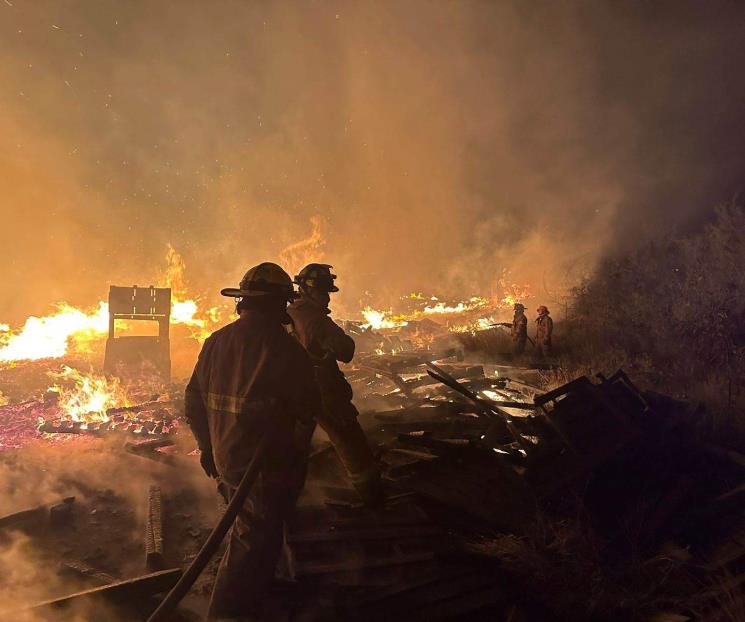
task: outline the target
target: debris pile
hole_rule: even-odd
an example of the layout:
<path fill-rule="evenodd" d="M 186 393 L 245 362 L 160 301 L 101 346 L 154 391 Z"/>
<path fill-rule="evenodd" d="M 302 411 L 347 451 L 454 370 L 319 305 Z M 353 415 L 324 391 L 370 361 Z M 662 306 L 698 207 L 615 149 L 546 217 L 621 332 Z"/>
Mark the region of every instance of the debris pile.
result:
<path fill-rule="evenodd" d="M 384 506 L 362 507 L 330 443 L 317 437 L 311 453 L 307 485 L 286 535 L 286 544 L 272 598 L 290 609 L 290 620 L 315 612 L 327 619 L 396 620 L 499 619 L 541 620 L 650 619 L 663 611 L 687 619 L 718 618 L 723 598 L 736 599 L 745 580 L 745 455 L 713 441 L 709 416 L 697 405 L 638 390 L 622 370 L 609 377 L 579 378 L 547 393 L 538 387 L 535 368 L 466 362 L 461 351 L 443 346 L 439 349 L 416 349 L 387 354 L 363 354 L 345 371 L 354 388 L 361 421 L 382 465 L 388 495 Z M 207 536 L 209 523 L 195 506 L 185 513 L 175 498 L 150 480 L 152 468 L 167 480 L 189 460 L 193 442 L 177 421 L 182 407 L 174 391 L 106 410 L 103 422 L 77 421 L 57 428 L 45 421 L 42 431 L 84 433 L 97 442 L 111 442 L 123 428 L 122 450 L 142 467 L 148 511 L 142 520 L 141 571 L 157 573 L 137 578 L 130 570 L 67 559 L 92 587 L 71 600 L 105 599 L 122 591 L 146 589 L 144 612 L 158 601 L 149 595 L 178 579 L 178 570 Z M 0 518 L 0 531 L 21 528 L 30 520 L 74 526 L 82 519 L 72 499 L 66 499 Z M 56 403 L 48 398 L 1 408 L 45 414 L 51 422 Z M 195 591 L 204 597 L 214 576 L 214 562 Z M 41 606 L 56 608 L 70 601 L 64 597 Z"/>
<path fill-rule="evenodd" d="M 385 508 L 367 509 L 355 504 L 352 492 L 327 479 L 334 458 L 332 448 L 313 455 L 309 491 L 288 537 L 294 578 L 313 595 L 327 595 L 328 615 L 337 619 L 443 620 L 476 615 L 522 619 L 643 619 L 666 610 L 687 619 L 719 611 L 721 599 L 745 581 L 745 515 L 740 511 L 745 482 L 745 456 L 706 441 L 703 429 L 707 418 L 698 406 L 639 391 L 622 371 L 594 382 L 584 376 L 547 393 L 521 380 L 484 373 L 487 368 L 454 361 L 451 352 L 443 352 L 434 363 L 431 355 L 394 355 L 363 360 L 349 376 L 366 399 L 384 409 L 361 414 L 371 440 L 378 446 L 390 492 Z M 579 591 L 592 585 L 569 585 L 562 596 L 541 590 L 535 564 L 515 563 L 515 554 L 533 555 L 546 567 L 552 557 L 536 553 L 536 533 L 570 524 L 580 516 L 574 536 L 593 540 L 593 564 L 615 573 L 636 563 L 646 564 L 644 578 L 665 559 L 658 584 L 636 585 L 636 593 L 594 603 Z M 553 578 L 556 586 L 567 581 L 556 568 Z M 559 544 L 545 541 L 547 550 Z"/>

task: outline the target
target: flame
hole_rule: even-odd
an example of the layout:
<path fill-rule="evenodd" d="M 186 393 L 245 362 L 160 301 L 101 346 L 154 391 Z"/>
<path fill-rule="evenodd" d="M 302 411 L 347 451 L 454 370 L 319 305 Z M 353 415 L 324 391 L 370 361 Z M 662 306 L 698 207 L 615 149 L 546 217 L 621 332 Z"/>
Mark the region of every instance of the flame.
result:
<path fill-rule="evenodd" d="M 167 246 L 167 250 L 165 258 L 166 262 L 166 268 L 165 273 L 161 279 L 172 291 L 172 299 L 179 299 L 186 295 L 187 289 L 185 276 L 186 266 L 182 256 L 177 252 L 170 242 Z"/>
<path fill-rule="evenodd" d="M 279 258 L 282 265 L 292 268 L 297 268 L 298 270 L 309 263 L 316 262 L 321 262 L 323 259 L 323 249 L 325 242 L 322 231 L 322 222 L 321 218 L 317 216 L 312 216 L 310 220 L 312 231 L 309 237 L 289 245 L 279 253 Z"/>
<path fill-rule="evenodd" d="M 59 393 L 58 405 L 63 413 L 75 421 L 94 422 L 104 422 L 110 420 L 106 411 L 110 408 L 130 405 L 130 400 L 117 378 L 108 379 L 104 376 L 92 373 L 86 374 L 67 366 L 62 366 L 62 372 L 49 372 L 49 376 L 62 382 L 51 386 L 50 390 Z"/>
<path fill-rule="evenodd" d="M 220 306 L 211 307 L 202 312 L 199 311 L 196 300 L 184 300 L 182 301 L 173 301 L 171 311 L 171 323 L 184 325 L 188 327 L 192 337 L 201 343 L 212 333 L 216 325 L 221 322 L 223 312 L 225 308 Z"/>
<path fill-rule="evenodd" d="M 406 314 L 394 315 L 392 311 L 376 310 L 369 306 L 365 307 L 361 312 L 365 320 L 363 327 L 377 330 L 402 327 L 413 321 L 418 320 L 428 315 L 455 315 L 467 313 L 489 306 L 491 301 L 487 298 L 475 296 L 465 301 L 461 301 L 451 305 L 439 301 L 437 297 L 426 298 L 420 294 L 410 294 L 407 299 L 436 301 L 434 305 L 428 305 L 423 308 Z"/>
<path fill-rule="evenodd" d="M 509 274 L 507 270 L 503 270 L 502 274 L 497 283 L 501 289 L 501 294 L 497 296 L 497 306 L 501 308 L 508 308 L 512 307 L 517 303 L 522 302 L 531 297 L 531 289 L 529 285 L 519 285 L 509 280 Z"/>
<path fill-rule="evenodd" d="M 493 317 L 485 317 L 469 323 L 450 326 L 449 329 L 451 332 L 464 333 L 474 333 L 476 332 L 490 329 L 496 321 Z"/>
<path fill-rule="evenodd" d="M 109 322 L 108 303 L 100 301 L 94 309 L 88 311 L 63 303 L 58 304 L 54 313 L 42 317 L 30 316 L 19 330 L 14 331 L 6 324 L 0 324 L 0 362 L 6 362 L 63 357 L 71 351 L 78 353 L 90 353 L 95 345 L 108 335 Z M 224 307 L 212 307 L 205 310 L 199 310 L 198 298 L 189 297 L 185 275 L 186 265 L 181 255 L 169 243 L 165 257 L 166 268 L 159 281 L 172 289 L 171 324 L 187 326 L 195 339 L 203 342 L 222 318 Z M 121 328 L 126 329 L 126 325 L 122 323 Z"/>
<path fill-rule="evenodd" d="M 171 309 L 171 322 L 175 324 L 183 324 L 193 326 L 204 326 L 204 320 L 194 317 L 198 311 L 198 306 L 195 300 L 184 300 L 182 301 L 176 300 L 172 302 Z"/>
<path fill-rule="evenodd" d="M 180 324 L 188 327 L 193 338 L 201 343 L 210 335 L 215 325 L 221 321 L 223 308 L 219 306 L 211 307 L 202 312 L 199 311 L 198 299 L 193 299 L 188 297 L 187 281 L 185 276 L 186 265 L 182 257 L 171 244 L 168 244 L 166 255 L 166 271 L 163 278 L 166 285 L 172 289 L 171 315 L 170 320 L 171 324 Z"/>
<path fill-rule="evenodd" d="M 58 305 L 56 314 L 44 317 L 31 316 L 27 319 L 22 329 L 15 333 L 8 330 L 2 330 L 4 344 L 0 351 L 0 361 L 31 360 L 61 357 L 67 353 L 71 341 L 78 351 L 85 351 L 92 340 L 99 339 L 108 332 L 108 305 L 101 301 L 96 310 L 88 313 L 64 303 Z"/>
<path fill-rule="evenodd" d="M 474 296 L 468 300 L 459 302 L 454 306 L 449 306 L 442 302 L 438 302 L 433 306 L 425 306 L 423 313 L 426 314 L 457 314 L 467 312 L 487 306 L 489 303 L 489 299 L 477 296 Z"/>
<path fill-rule="evenodd" d="M 363 326 L 365 328 L 371 328 L 376 330 L 388 328 L 394 328 L 407 325 L 408 322 L 400 316 L 393 317 L 387 312 L 379 310 L 376 310 L 368 306 L 364 308 L 361 312 L 366 322 Z"/>
<path fill-rule="evenodd" d="M 495 287 L 496 292 L 489 296 L 473 296 L 462 301 L 446 302 L 435 296 L 428 296 L 416 291 L 401 298 L 409 312 L 397 315 L 391 310 L 387 311 L 377 310 L 367 305 L 361 312 L 365 320 L 364 328 L 381 329 L 396 328 L 429 316 L 455 316 L 448 318 L 448 331 L 461 333 L 482 331 L 490 329 L 504 309 L 510 309 L 518 302 L 523 301 L 531 296 L 529 285 L 520 285 L 511 281 L 508 277 L 508 273 L 505 269 Z"/>

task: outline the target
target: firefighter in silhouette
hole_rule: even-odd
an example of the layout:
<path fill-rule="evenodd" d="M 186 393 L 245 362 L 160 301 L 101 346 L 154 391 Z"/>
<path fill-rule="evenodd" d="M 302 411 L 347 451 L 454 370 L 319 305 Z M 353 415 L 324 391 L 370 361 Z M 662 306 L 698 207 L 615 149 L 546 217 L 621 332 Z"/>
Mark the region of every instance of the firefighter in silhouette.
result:
<path fill-rule="evenodd" d="M 272 444 L 260 475 L 229 533 L 227 547 L 220 564 L 210 604 L 210 619 L 250 616 L 261 617 L 263 596 L 274 575 L 283 540 L 284 522 L 295 505 L 305 479 L 309 433 L 313 417 L 321 415 L 322 403 L 310 357 L 285 328 L 291 321 L 285 309 L 293 296 L 293 286 L 289 275 L 277 264 L 263 263 L 250 269 L 237 288 L 223 289 L 222 295 L 237 298 L 238 319 L 212 334 L 205 342 L 186 390 L 185 415 L 201 451 L 201 465 L 208 475 L 219 480 L 221 491 L 229 498 L 235 491 L 262 438 L 268 434 Z"/>
<path fill-rule="evenodd" d="M 315 419 L 329 437 L 353 485 L 367 505 L 376 505 L 382 501 L 383 493 L 378 466 L 370 448 L 367 438 L 357 420 L 358 412 L 352 403 L 353 391 L 339 367 L 338 361 L 347 363 L 352 360 L 355 350 L 355 341 L 330 318 L 330 293 L 339 291 L 329 265 L 313 263 L 303 268 L 293 281 L 299 286 L 299 298 L 289 306 L 288 312 L 292 319 L 294 334 L 309 354 L 315 366 L 315 372 L 323 403 L 323 414 Z"/>
<path fill-rule="evenodd" d="M 520 303 L 516 303 L 514 306 L 514 315 L 511 330 L 511 335 L 514 345 L 514 351 L 515 355 L 522 355 L 525 349 L 527 338 L 527 329 L 528 321 L 525 312 L 525 307 Z"/>
<path fill-rule="evenodd" d="M 538 317 L 535 319 L 536 325 L 536 337 L 535 342 L 540 351 L 543 356 L 552 356 L 552 344 L 553 322 L 547 307 L 542 305 L 537 308 Z"/>

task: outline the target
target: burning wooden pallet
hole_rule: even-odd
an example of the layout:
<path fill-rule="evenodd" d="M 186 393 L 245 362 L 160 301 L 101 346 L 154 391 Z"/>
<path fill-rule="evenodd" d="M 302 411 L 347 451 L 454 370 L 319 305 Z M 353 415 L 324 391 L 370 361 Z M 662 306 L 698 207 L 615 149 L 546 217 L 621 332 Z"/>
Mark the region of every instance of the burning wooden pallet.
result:
<path fill-rule="evenodd" d="M 82 434 L 101 436 L 113 433 L 126 433 L 142 439 L 168 437 L 175 429 L 177 416 L 171 400 L 151 400 L 136 405 L 110 408 L 106 410 L 104 419 L 100 421 L 100 415 L 93 413 L 74 420 L 59 412 L 53 399 L 48 401 L 38 431 L 48 434 Z"/>

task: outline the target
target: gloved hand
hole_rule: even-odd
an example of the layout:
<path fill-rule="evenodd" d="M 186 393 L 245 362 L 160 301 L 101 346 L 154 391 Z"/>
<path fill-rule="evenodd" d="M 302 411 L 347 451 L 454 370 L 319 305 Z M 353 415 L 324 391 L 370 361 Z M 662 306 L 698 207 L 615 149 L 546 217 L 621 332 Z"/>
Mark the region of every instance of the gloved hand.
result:
<path fill-rule="evenodd" d="M 205 473 L 211 478 L 217 479 L 219 475 L 216 469 L 211 449 L 207 451 L 200 449 L 200 463 Z"/>

